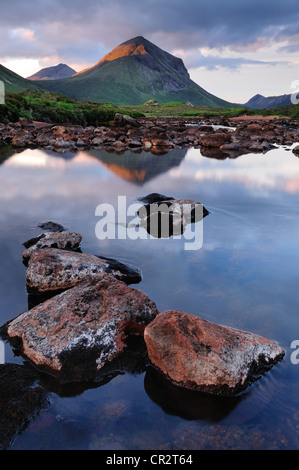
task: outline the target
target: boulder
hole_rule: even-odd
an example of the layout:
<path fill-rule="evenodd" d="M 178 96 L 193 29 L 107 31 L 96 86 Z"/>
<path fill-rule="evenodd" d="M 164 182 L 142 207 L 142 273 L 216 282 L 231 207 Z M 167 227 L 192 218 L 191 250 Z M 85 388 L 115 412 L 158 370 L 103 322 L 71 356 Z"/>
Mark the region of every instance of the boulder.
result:
<path fill-rule="evenodd" d="M 158 137 L 154 137 L 150 139 L 149 139 L 151 143 L 154 148 L 174 148 L 175 146 L 166 136 L 164 137 L 160 136 Z"/>
<path fill-rule="evenodd" d="M 126 140 L 126 143 L 129 148 L 137 148 L 142 147 L 142 143 L 140 139 L 136 138 L 130 138 Z"/>
<path fill-rule="evenodd" d="M 118 140 L 113 143 L 113 147 L 116 151 L 120 152 L 126 150 L 126 146 L 127 147 L 125 143 L 119 140 Z"/>
<path fill-rule="evenodd" d="M 19 124 L 20 124 L 22 128 L 34 128 L 35 126 L 32 120 L 27 118 L 24 118 L 20 117 L 19 120 Z"/>
<path fill-rule="evenodd" d="M 214 132 L 213 126 L 211 125 L 210 125 L 203 124 L 198 127 L 198 131 L 203 132 Z"/>
<path fill-rule="evenodd" d="M 27 141 L 26 136 L 15 136 L 12 140 L 12 146 L 15 148 L 21 148 L 26 147 Z"/>
<path fill-rule="evenodd" d="M 220 146 L 220 148 L 223 152 L 228 151 L 237 151 L 239 150 L 241 146 L 239 142 L 229 142 L 231 143 L 227 143 Z"/>
<path fill-rule="evenodd" d="M 180 226 L 185 224 L 197 222 L 210 213 L 200 202 L 187 199 L 177 199 L 157 193 L 152 193 L 144 197 L 137 199 L 145 204 L 138 210 L 138 214 L 141 219 L 152 216 L 158 213 L 162 214 L 166 213 L 171 215 L 171 224 L 176 223 Z M 182 217 L 184 220 L 180 221 Z"/>
<path fill-rule="evenodd" d="M 38 134 L 35 139 L 35 145 L 39 147 L 52 146 L 53 146 L 56 144 L 56 140 L 53 136 L 51 132 L 46 128 L 47 129 L 41 129 L 41 130 Z"/>
<path fill-rule="evenodd" d="M 41 223 L 37 226 L 40 228 L 47 231 L 52 232 L 60 232 L 65 231 L 65 228 L 60 224 L 55 222 L 49 221 L 47 222 Z"/>
<path fill-rule="evenodd" d="M 22 314 L 6 325 L 6 335 L 13 347 L 17 349 L 37 367 L 54 375 L 62 382 L 70 382 L 91 380 L 95 379 L 101 370 L 124 351 L 126 338 L 130 335 L 142 335 L 147 324 L 154 320 L 158 312 L 156 305 L 146 294 L 139 290 L 131 288 L 111 275 L 104 273 L 101 280 L 82 284 L 62 293 Z"/>
<path fill-rule="evenodd" d="M 41 249 L 48 248 L 56 248 L 70 251 L 78 249 L 82 240 L 82 236 L 78 233 L 74 232 L 45 232 L 37 237 L 32 239 L 25 242 L 24 245 L 26 249 L 23 253 L 23 260 L 28 261 L 33 252 Z"/>
<path fill-rule="evenodd" d="M 63 126 L 57 125 L 59 126 L 53 126 L 51 129 L 52 134 L 55 135 L 61 136 L 62 135 L 66 133 L 67 131 L 65 127 Z"/>
<path fill-rule="evenodd" d="M 213 133 L 210 133 L 202 135 L 201 135 L 199 140 L 201 145 L 205 147 L 219 148 L 223 145 L 230 142 L 231 138 L 231 136 L 230 135 L 223 132 L 217 132 Z"/>
<path fill-rule="evenodd" d="M 126 115 L 123 115 L 119 113 L 116 113 L 114 119 L 114 125 L 118 127 L 123 127 L 127 125 L 134 127 L 139 127 L 140 125 L 137 120 L 136 120 L 130 116 Z"/>
<path fill-rule="evenodd" d="M 91 142 L 92 146 L 96 146 L 95 147 L 103 145 L 103 139 L 99 137 L 94 137 L 96 138 L 93 138 Z"/>
<path fill-rule="evenodd" d="M 147 346 L 149 361 L 173 383 L 191 389 L 223 395 L 232 395 L 244 390 L 263 373 L 283 358 L 284 352 L 278 345 L 258 335 L 218 325 L 193 315 L 177 311 L 169 310 L 159 314 L 145 329 L 144 337 Z"/>
<path fill-rule="evenodd" d="M 137 200 L 146 204 L 159 203 L 157 202 L 170 201 L 170 200 L 174 201 L 174 198 L 169 196 L 164 195 L 157 193 L 152 193 L 140 198 Z"/>
<path fill-rule="evenodd" d="M 86 146 L 86 143 L 80 138 L 78 138 L 76 142 L 77 147 L 82 147 Z"/>
<path fill-rule="evenodd" d="M 155 238 L 168 238 L 171 236 L 181 236 L 185 231 L 185 229 L 188 224 L 198 222 L 204 218 L 209 213 L 202 204 L 196 202 L 191 200 L 176 200 L 172 201 L 168 201 L 141 207 L 138 210 L 138 215 L 140 219 L 139 225 L 147 230 L 150 235 Z"/>
<path fill-rule="evenodd" d="M 26 274 L 26 280 L 28 292 L 33 293 L 41 293 L 64 290 L 75 286 L 83 282 L 102 279 L 104 273 L 109 273 L 128 284 L 133 283 L 141 282 L 141 274 L 138 269 L 124 264 L 112 259 L 81 253 L 52 248 L 44 248 L 32 253 L 30 257 Z"/>
<path fill-rule="evenodd" d="M 75 146 L 75 142 L 71 140 L 57 139 L 54 145 L 55 149 L 62 150 L 73 148 Z"/>

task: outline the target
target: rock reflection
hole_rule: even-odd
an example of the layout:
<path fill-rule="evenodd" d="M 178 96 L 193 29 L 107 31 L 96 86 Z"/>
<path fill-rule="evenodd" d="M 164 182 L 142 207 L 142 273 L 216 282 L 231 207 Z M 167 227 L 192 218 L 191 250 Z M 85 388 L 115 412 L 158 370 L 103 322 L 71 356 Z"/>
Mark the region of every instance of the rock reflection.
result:
<path fill-rule="evenodd" d="M 16 153 L 16 152 L 11 146 L 7 145 L 3 144 L 5 145 L 0 145 L 0 165 L 4 163 L 5 161 L 6 160 Z"/>
<path fill-rule="evenodd" d="M 245 397 L 241 395 L 234 397 L 222 397 L 196 391 L 188 390 L 173 384 L 162 376 L 158 371 L 150 365 L 147 369 L 144 381 L 145 390 L 152 401 L 159 405 L 167 414 L 178 416 L 186 420 L 201 420 L 209 422 L 218 422 L 230 415 L 233 411 L 241 402 Z"/>
<path fill-rule="evenodd" d="M 28 364 L 23 365 L 11 364 L 0 364 L 0 449 L 4 450 L 9 448 L 14 438 L 18 435 L 22 434 L 32 419 L 43 409 L 47 408 L 50 404 L 47 391 L 39 385 L 37 372 Z"/>
<path fill-rule="evenodd" d="M 52 392 L 61 397 L 73 397 L 81 394 L 90 389 L 98 388 L 108 383 L 119 375 L 129 374 L 134 375 L 138 375 L 145 372 L 148 359 L 147 357 L 146 346 L 142 337 L 138 336 L 129 336 L 126 341 L 127 346 L 124 350 L 123 353 L 102 368 L 94 380 L 86 381 L 64 383 L 60 382 L 53 376 L 43 372 L 39 372 L 40 383 L 47 391 Z"/>

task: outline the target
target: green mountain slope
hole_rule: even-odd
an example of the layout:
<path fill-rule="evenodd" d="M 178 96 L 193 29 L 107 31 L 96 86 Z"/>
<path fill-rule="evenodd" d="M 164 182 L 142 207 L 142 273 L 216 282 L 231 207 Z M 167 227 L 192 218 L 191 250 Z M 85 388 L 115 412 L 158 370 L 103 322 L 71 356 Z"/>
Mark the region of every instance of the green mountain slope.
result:
<path fill-rule="evenodd" d="M 39 91 L 42 89 L 38 85 L 26 79 L 11 71 L 4 66 L 0 65 L 0 80 L 4 83 L 6 92 L 19 93 L 28 90 L 34 90 Z"/>
<path fill-rule="evenodd" d="M 188 72 L 184 65 L 182 60 L 164 51 L 143 37 L 136 37 L 118 46 L 100 60 L 95 66 L 78 73 L 72 77 L 67 79 L 51 81 L 40 81 L 36 82 L 42 87 L 50 91 L 54 91 L 78 100 L 86 100 L 100 102 L 110 102 L 121 105 L 127 104 L 136 105 L 141 104 L 150 99 L 154 99 L 162 103 L 174 101 L 185 102 L 189 101 L 195 105 L 214 107 L 222 107 L 231 106 L 231 104 L 209 93 L 191 80 Z"/>

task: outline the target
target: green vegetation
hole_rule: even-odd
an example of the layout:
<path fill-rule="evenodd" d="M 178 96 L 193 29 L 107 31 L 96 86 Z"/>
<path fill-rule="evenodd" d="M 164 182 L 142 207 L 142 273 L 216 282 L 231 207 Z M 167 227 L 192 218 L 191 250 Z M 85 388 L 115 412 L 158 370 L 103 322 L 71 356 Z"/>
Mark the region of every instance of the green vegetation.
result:
<path fill-rule="evenodd" d="M 42 89 L 39 86 L 32 82 L 26 79 L 11 71 L 4 66 L 0 65 L 0 80 L 4 82 L 6 92 L 20 93 L 26 90 L 35 90 L 37 91 Z"/>
<path fill-rule="evenodd" d="M 176 102 L 164 103 L 166 104 L 161 103 L 157 106 L 148 106 L 145 104 L 137 106 L 123 106 L 123 108 L 128 115 L 131 112 L 140 112 L 148 117 L 192 117 L 201 116 L 209 118 L 209 117 L 222 116 L 226 118 L 236 117 L 245 115 L 250 116 L 279 116 L 284 117 L 299 118 L 299 105 L 280 106 L 275 108 L 259 109 L 250 109 L 240 106 L 220 108 L 212 108 L 197 106 L 190 106 L 184 103 Z"/>
<path fill-rule="evenodd" d="M 236 117 L 244 115 L 251 116 L 278 116 L 295 118 L 299 118 L 299 105 L 280 106 L 275 108 L 259 109 L 256 110 L 238 106 L 227 108 L 212 108 L 197 106 L 191 106 L 184 103 L 177 102 L 163 103 L 156 106 L 140 105 L 119 107 L 110 103 L 81 102 L 53 92 L 27 90 L 21 93 L 6 93 L 5 105 L 0 105 L 0 121 L 5 123 L 18 121 L 20 117 L 27 118 L 37 121 L 48 122 L 58 124 L 66 124 L 81 125 L 85 127 L 90 125 L 95 126 L 113 121 L 114 117 L 116 113 L 126 114 L 136 118 L 145 116 L 148 117 L 195 117 L 197 116 L 209 118 L 210 117 L 221 116 L 225 118 Z"/>
<path fill-rule="evenodd" d="M 20 117 L 31 119 L 37 121 L 48 122 L 58 124 L 77 124 L 85 127 L 90 125 L 97 126 L 103 123 L 107 123 L 113 120 L 116 113 L 128 114 L 133 117 L 140 117 L 144 115 L 138 110 L 125 110 L 109 103 L 80 102 L 55 93 L 30 91 L 28 90 L 22 93 L 6 93 L 5 104 L 0 106 L 0 122 L 14 122 L 18 121 Z"/>
<path fill-rule="evenodd" d="M 191 106 L 184 103 L 176 102 L 171 102 L 163 104 L 163 103 L 156 106 L 149 106 L 145 104 L 137 106 L 123 106 L 123 108 L 126 112 L 128 114 L 133 111 L 141 112 L 143 114 L 148 117 L 193 117 L 200 116 L 211 117 L 215 116 L 232 117 L 243 115 L 247 112 L 246 108 L 238 106 L 234 107 L 222 108 L 214 108 L 199 106 Z"/>
<path fill-rule="evenodd" d="M 252 116 L 260 115 L 265 116 L 277 116 L 293 118 L 299 118 L 299 104 L 296 105 L 292 104 L 290 105 L 280 106 L 271 108 L 259 109 L 246 109 L 246 114 Z"/>

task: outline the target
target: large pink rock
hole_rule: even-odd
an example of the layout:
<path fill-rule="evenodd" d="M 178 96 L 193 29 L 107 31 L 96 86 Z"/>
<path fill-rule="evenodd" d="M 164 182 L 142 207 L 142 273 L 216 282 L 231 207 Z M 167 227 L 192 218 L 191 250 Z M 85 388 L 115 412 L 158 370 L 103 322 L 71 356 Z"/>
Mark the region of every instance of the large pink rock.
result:
<path fill-rule="evenodd" d="M 21 353 L 38 367 L 53 374 L 62 382 L 94 379 L 103 367 L 119 356 L 124 349 L 127 336 L 132 334 L 143 335 L 145 326 L 155 318 L 158 313 L 155 303 L 142 291 L 129 287 L 124 283 L 107 274 L 103 274 L 102 280 L 90 283 L 84 283 L 52 298 L 17 317 L 6 326 L 6 333 L 9 340 Z"/>
<path fill-rule="evenodd" d="M 147 347 L 149 358 L 152 364 L 174 383 L 187 388 L 219 394 L 235 394 L 243 390 L 263 373 L 283 358 L 284 352 L 278 345 L 258 335 L 215 324 L 193 315 L 173 310 L 169 310 L 161 313 L 145 328 L 144 337 Z"/>
<path fill-rule="evenodd" d="M 80 253 L 52 248 L 44 248 L 31 253 L 26 274 L 27 290 L 32 293 L 43 293 L 68 289 L 86 281 L 100 280 L 105 273 L 111 274 L 128 284 L 133 283 L 141 282 L 141 274 L 138 269 L 111 259 L 102 257 L 102 258 L 89 254 Z"/>

